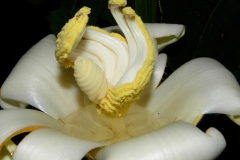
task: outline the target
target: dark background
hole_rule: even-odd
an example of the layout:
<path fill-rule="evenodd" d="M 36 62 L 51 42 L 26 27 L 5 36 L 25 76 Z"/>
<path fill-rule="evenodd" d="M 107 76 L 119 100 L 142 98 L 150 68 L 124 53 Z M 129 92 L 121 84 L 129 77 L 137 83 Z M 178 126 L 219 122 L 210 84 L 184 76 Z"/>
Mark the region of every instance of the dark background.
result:
<path fill-rule="evenodd" d="M 162 10 L 160 22 L 185 24 L 186 28 L 186 35 L 179 41 L 166 48 L 164 52 L 168 54 L 169 58 L 169 66 L 174 70 L 188 60 L 198 57 L 211 57 L 218 60 L 224 65 L 238 78 L 240 74 L 240 35 L 239 31 L 240 27 L 240 0 L 198 0 L 194 1 L 186 0 L 162 0 L 161 3 Z M 42 0 L 35 1 L 21 0 L 21 1 L 2 2 L 1 15 L 1 32 L 2 30 L 1 39 L 1 67 L 0 85 L 1 85 L 21 56 L 32 46 L 45 36 L 54 33 L 53 28 L 49 27 L 53 24 L 49 22 L 49 17 L 52 11 L 59 9 L 61 6 L 60 0 L 50 0 L 46 1 Z M 215 127 L 222 132 L 227 142 L 227 147 L 217 160 L 234 159 L 239 156 L 238 150 L 240 149 L 240 127 L 233 123 L 224 115 L 209 115 L 204 117 L 202 121 L 197 126 L 204 131 L 210 127 Z M 113 23 L 112 21 L 108 22 L 104 18 L 100 17 L 96 23 L 104 26 Z M 54 28 L 58 28 L 64 22 L 66 22 L 67 16 L 61 15 L 58 20 L 60 25 Z M 67 15 L 70 17 L 73 15 Z M 56 33 L 58 29 L 55 30 Z"/>

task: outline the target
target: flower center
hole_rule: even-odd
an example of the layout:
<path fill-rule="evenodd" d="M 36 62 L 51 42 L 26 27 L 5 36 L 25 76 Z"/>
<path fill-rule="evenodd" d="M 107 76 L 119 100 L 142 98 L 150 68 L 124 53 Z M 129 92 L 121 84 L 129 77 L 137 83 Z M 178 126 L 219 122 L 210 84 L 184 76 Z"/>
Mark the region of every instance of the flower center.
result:
<path fill-rule="evenodd" d="M 94 104 L 90 104 L 90 105 L 83 107 L 76 111 L 70 114 L 61 120 L 65 123 L 65 130 L 68 134 L 79 138 L 102 143 L 106 145 L 112 144 L 112 143 L 126 139 L 144 134 L 156 129 L 162 126 L 162 124 L 159 119 L 153 117 L 151 113 L 144 108 L 136 105 L 132 105 L 128 112 L 126 113 L 124 117 L 114 118 L 110 118 L 103 115 L 97 113 Z"/>
<path fill-rule="evenodd" d="M 122 36 L 116 33 L 109 33 L 97 27 L 86 27 L 90 8 L 84 7 L 77 12 L 73 18 L 69 20 L 58 34 L 56 53 L 56 58 L 65 68 L 74 67 L 74 75 L 78 85 L 81 89 L 88 97 L 92 101 L 96 104 L 98 113 L 106 115 L 108 117 L 121 117 L 125 115 L 131 106 L 139 97 L 144 88 L 149 81 L 153 70 L 155 54 L 154 46 L 140 17 L 129 7 L 121 8 L 126 5 L 126 0 L 117 0 L 119 1 L 109 0 L 109 7 L 112 14 L 122 31 L 125 37 Z"/>

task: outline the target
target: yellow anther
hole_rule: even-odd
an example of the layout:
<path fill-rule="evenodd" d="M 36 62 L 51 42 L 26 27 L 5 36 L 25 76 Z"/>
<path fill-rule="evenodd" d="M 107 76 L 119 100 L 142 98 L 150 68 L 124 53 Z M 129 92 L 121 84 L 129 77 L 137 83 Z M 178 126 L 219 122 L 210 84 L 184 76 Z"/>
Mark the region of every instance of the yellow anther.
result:
<path fill-rule="evenodd" d="M 154 46 L 149 35 L 147 30 L 144 24 L 139 16 L 135 15 L 134 18 L 137 25 L 141 31 L 145 39 L 145 44 L 147 47 L 147 55 L 145 60 L 142 66 L 138 72 L 133 82 L 127 83 L 117 87 L 110 87 L 107 92 L 106 97 L 101 100 L 98 107 L 97 108 L 99 113 L 111 117 L 120 117 L 125 115 L 131 105 L 132 104 L 139 98 L 141 93 L 150 79 L 152 74 L 154 64 L 155 54 Z M 129 14 L 131 16 L 133 12 L 134 13 L 136 13 L 127 7 L 128 8 L 124 11 Z M 113 108 L 115 109 L 110 109 Z"/>
<path fill-rule="evenodd" d="M 57 36 L 56 45 L 55 55 L 58 62 L 62 65 L 67 68 L 73 66 L 74 62 L 68 59 L 69 56 L 76 47 L 76 46 L 82 37 L 83 34 L 88 21 L 88 14 L 90 14 L 90 8 L 86 7 L 83 7 L 76 13 L 74 17 L 67 22 Z"/>
<path fill-rule="evenodd" d="M 122 6 L 126 6 L 127 2 L 126 0 L 109 0 L 109 3 L 108 1 L 109 6 L 112 5 Z"/>
<path fill-rule="evenodd" d="M 122 11 L 125 15 L 132 16 L 136 15 L 135 11 L 130 7 L 126 7 L 125 8 L 124 7 Z"/>

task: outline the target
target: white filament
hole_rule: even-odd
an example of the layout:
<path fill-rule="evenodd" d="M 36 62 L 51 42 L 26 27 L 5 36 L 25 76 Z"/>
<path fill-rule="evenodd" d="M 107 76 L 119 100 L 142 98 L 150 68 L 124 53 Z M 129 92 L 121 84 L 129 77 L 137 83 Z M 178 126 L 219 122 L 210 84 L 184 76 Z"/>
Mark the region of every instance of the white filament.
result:
<path fill-rule="evenodd" d="M 91 60 L 85 57 L 81 56 L 80 55 L 74 63 L 74 76 L 76 80 L 78 85 L 81 89 L 82 91 L 86 93 L 91 101 L 98 103 L 105 95 L 108 88 L 108 83 L 104 74 L 102 70 Z"/>

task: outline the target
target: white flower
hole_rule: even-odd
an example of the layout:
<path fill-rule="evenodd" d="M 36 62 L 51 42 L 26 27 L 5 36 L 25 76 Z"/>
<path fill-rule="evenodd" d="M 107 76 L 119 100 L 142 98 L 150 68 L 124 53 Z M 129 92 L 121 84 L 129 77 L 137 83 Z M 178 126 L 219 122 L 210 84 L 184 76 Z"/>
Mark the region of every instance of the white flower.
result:
<path fill-rule="evenodd" d="M 167 55 L 162 53 L 158 54 L 164 47 L 176 41 L 184 35 L 185 30 L 183 25 L 173 24 L 144 24 L 132 9 L 128 7 L 123 8 L 126 4 L 126 0 L 109 0 L 109 9 L 119 25 L 101 29 L 91 26 L 86 26 L 90 9 L 83 6 L 63 28 L 56 38 L 54 35 L 48 35 L 31 48 L 19 61 L 5 81 L 1 88 L 1 107 L 5 109 L 0 111 L 0 141 L 1 157 L 11 157 L 8 152 L 12 154 L 12 158 L 16 160 L 67 160 L 78 160 L 86 156 L 99 160 L 120 160 L 124 159 L 135 160 L 181 159 L 185 160 L 200 159 L 215 159 L 227 145 L 223 136 L 216 128 L 210 128 L 204 133 L 195 126 L 201 119 L 204 114 L 217 113 L 225 114 L 238 124 L 240 124 L 240 88 L 234 76 L 220 63 L 210 58 L 199 58 L 188 62 L 178 69 L 159 85 L 166 65 Z M 10 138 L 25 132 L 31 132 L 16 146 L 10 142 Z M 39 111 L 25 108 L 27 105 L 35 106 Z"/>

